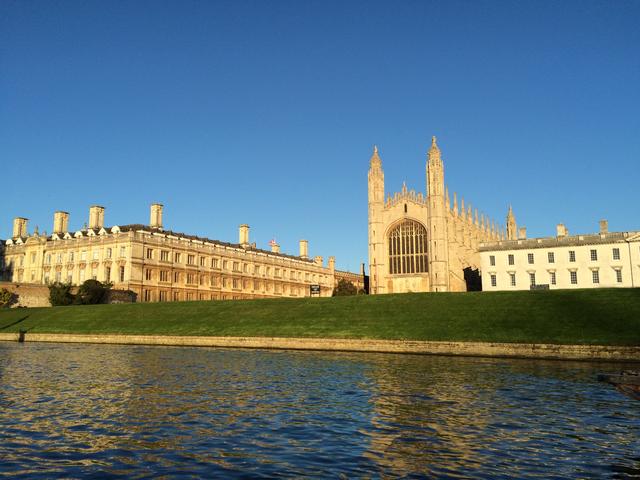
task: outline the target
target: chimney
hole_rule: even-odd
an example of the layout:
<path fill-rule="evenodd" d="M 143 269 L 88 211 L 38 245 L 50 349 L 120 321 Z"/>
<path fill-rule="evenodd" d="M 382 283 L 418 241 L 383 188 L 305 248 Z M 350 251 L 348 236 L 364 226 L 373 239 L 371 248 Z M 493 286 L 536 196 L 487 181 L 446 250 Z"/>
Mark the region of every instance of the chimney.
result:
<path fill-rule="evenodd" d="M 361 263 L 361 273 L 362 277 L 366 276 L 365 267 L 365 263 L 363 263 L 365 262 Z"/>
<path fill-rule="evenodd" d="M 557 229 L 557 237 L 560 238 L 564 237 L 568 235 L 568 232 L 564 224 L 560 223 L 561 224 L 557 224 L 556 231 Z"/>
<path fill-rule="evenodd" d="M 608 233 L 608 221 L 605 219 L 599 221 L 599 226 L 600 234 L 603 235 Z"/>
<path fill-rule="evenodd" d="M 335 258 L 334 256 L 330 256 L 328 260 L 328 267 L 330 271 L 335 272 Z"/>
<path fill-rule="evenodd" d="M 28 219 L 21 217 L 15 217 L 13 223 L 13 233 L 12 238 L 23 237 L 28 237 L 27 228 Z"/>
<path fill-rule="evenodd" d="M 520 227 L 519 230 L 519 235 L 518 239 L 523 239 L 523 240 L 527 238 L 526 227 Z"/>
<path fill-rule="evenodd" d="M 249 225 L 245 224 L 243 224 L 239 226 L 239 241 L 240 245 L 244 248 L 248 248 L 250 246 L 249 241 Z"/>
<path fill-rule="evenodd" d="M 150 209 L 150 222 L 149 227 L 154 228 L 162 230 L 163 228 L 162 216 L 163 212 L 163 205 L 158 203 L 152 203 Z"/>
<path fill-rule="evenodd" d="M 274 253 L 280 253 L 280 245 L 274 242 L 272 242 L 271 245 L 271 252 Z"/>
<path fill-rule="evenodd" d="M 68 231 L 69 212 L 61 211 L 54 212 L 54 216 L 53 233 L 64 233 Z"/>
<path fill-rule="evenodd" d="M 98 205 L 94 205 L 90 207 L 89 218 L 89 229 L 99 229 L 104 227 L 104 207 Z"/>
<path fill-rule="evenodd" d="M 323 257 L 321 256 L 316 256 L 314 259 L 316 265 L 321 266 L 323 265 Z"/>
<path fill-rule="evenodd" d="M 308 259 L 308 241 L 306 240 L 300 240 L 299 243 L 299 256 L 303 259 Z"/>

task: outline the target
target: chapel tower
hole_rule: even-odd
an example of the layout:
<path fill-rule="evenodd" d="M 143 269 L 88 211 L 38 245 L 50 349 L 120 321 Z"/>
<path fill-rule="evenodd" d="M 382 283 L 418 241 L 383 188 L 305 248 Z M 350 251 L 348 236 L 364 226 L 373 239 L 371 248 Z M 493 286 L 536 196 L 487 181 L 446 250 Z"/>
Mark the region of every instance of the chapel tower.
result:
<path fill-rule="evenodd" d="M 381 278 L 385 272 L 385 262 L 383 261 L 384 229 L 382 216 L 384 208 L 384 174 L 382 168 L 382 163 L 378 153 L 377 146 L 374 146 L 373 154 L 370 159 L 370 166 L 368 174 L 368 217 L 369 223 L 368 228 L 369 250 L 370 280 L 370 289 L 371 293 L 380 293 Z"/>
<path fill-rule="evenodd" d="M 429 267 L 431 291 L 449 291 L 449 262 L 448 255 L 447 222 L 448 213 L 445 202 L 444 172 L 440 150 L 437 145 L 435 135 L 429 150 L 426 169 L 427 183 L 428 215 Z"/>
<path fill-rule="evenodd" d="M 452 205 L 444 181 L 444 167 L 436 138 L 433 136 L 426 160 L 426 192 L 409 189 L 404 181 L 399 191 L 386 193 L 381 159 L 376 146 L 370 158 L 368 175 L 368 254 L 370 269 L 370 294 L 389 294 L 411 292 L 453 292 L 480 289 L 480 264 L 479 245 L 485 242 L 498 240 L 501 236 L 495 223 L 460 199 L 460 207 L 455 192 Z M 516 231 L 514 218 L 512 231 Z"/>

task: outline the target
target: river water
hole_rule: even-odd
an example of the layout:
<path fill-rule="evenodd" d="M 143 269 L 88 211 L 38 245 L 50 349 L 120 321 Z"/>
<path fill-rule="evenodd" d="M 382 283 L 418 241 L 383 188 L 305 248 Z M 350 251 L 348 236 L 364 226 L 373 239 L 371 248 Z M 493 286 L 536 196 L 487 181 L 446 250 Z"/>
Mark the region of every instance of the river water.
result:
<path fill-rule="evenodd" d="M 93 345 L 23 344 L 0 342 L 0 474 L 33 478 L 139 478 L 143 477 L 282 478 L 637 478 L 640 474 L 640 404 L 595 381 L 597 372 L 619 372 L 621 365 L 607 364 L 399 355 Z"/>

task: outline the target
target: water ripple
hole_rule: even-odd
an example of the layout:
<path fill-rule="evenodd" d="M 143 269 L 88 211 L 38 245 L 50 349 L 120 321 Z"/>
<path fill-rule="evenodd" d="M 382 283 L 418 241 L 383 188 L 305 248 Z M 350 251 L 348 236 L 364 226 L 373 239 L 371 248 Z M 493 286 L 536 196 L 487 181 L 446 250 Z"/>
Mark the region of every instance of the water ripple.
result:
<path fill-rule="evenodd" d="M 304 478 L 636 478 L 640 477 L 640 404 L 595 381 L 596 372 L 617 371 L 622 367 L 606 364 L 338 353 L 219 350 L 215 349 L 0 343 L 0 475 L 21 478 L 155 478 L 159 477 Z"/>

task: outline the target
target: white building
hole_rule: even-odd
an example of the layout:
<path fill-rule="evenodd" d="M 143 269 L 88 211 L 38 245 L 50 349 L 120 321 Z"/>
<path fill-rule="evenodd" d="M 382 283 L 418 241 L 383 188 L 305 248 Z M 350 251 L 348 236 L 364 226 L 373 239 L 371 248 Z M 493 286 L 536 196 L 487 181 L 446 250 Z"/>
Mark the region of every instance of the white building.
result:
<path fill-rule="evenodd" d="M 604 219 L 600 224 L 600 233 L 571 236 L 563 224 L 557 225 L 557 237 L 526 239 L 526 232 L 522 232 L 519 239 L 480 244 L 482 291 L 527 290 L 537 288 L 561 289 L 576 288 L 621 287 L 640 287 L 640 232 L 608 232 L 607 223 Z"/>

